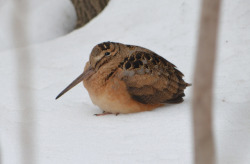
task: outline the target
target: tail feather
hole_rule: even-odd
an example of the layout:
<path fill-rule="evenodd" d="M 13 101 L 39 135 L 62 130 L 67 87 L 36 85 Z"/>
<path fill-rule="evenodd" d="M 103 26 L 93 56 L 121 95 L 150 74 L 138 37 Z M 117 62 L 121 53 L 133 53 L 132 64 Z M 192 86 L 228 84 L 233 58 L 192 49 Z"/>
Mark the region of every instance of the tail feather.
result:
<path fill-rule="evenodd" d="M 183 93 L 174 98 L 169 100 L 167 100 L 163 103 L 168 103 L 175 104 L 183 102 L 184 101 L 183 97 L 186 95 Z"/>

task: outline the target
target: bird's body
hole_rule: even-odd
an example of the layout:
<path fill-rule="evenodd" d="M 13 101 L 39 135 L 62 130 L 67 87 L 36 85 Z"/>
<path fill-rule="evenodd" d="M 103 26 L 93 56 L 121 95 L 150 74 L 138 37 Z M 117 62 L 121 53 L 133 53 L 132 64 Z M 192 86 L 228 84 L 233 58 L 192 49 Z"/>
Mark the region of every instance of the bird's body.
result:
<path fill-rule="evenodd" d="M 132 98 L 127 90 L 127 86 L 123 80 L 121 80 L 122 72 L 124 72 L 120 69 L 117 69 L 113 74 L 111 77 L 107 78 L 109 76 L 110 70 L 106 69 L 104 69 L 99 71 L 88 79 L 83 81 L 85 88 L 87 89 L 91 99 L 94 104 L 98 106 L 104 111 L 108 113 L 112 113 L 116 114 L 123 113 L 131 113 L 143 111 L 151 110 L 161 105 L 158 104 L 146 104 L 140 103 Z"/>
<path fill-rule="evenodd" d="M 147 49 L 142 47 L 110 42 L 105 42 L 95 46 L 91 52 L 90 59 L 85 66 L 84 73 L 81 75 L 60 94 L 59 94 L 57 98 L 66 92 L 82 80 L 86 89 L 87 89 L 93 103 L 100 107 L 106 113 L 111 113 L 115 114 L 124 113 L 131 113 L 151 110 L 157 107 L 164 105 L 164 103 L 179 103 L 183 101 L 184 93 L 185 88 L 190 85 L 182 79 L 183 75 L 174 65 L 155 53 Z"/>

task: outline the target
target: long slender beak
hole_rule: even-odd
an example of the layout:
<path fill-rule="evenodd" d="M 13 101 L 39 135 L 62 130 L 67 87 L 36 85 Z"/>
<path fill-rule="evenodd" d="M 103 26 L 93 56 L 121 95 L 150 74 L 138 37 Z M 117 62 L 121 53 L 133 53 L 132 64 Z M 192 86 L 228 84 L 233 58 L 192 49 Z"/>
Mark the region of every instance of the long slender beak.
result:
<path fill-rule="evenodd" d="M 86 70 L 79 76 L 70 84 L 54 99 L 58 99 L 60 97 L 75 86 L 85 79 L 89 78 L 91 76 L 95 73 L 94 69 L 91 68 L 93 67 L 90 67 Z"/>

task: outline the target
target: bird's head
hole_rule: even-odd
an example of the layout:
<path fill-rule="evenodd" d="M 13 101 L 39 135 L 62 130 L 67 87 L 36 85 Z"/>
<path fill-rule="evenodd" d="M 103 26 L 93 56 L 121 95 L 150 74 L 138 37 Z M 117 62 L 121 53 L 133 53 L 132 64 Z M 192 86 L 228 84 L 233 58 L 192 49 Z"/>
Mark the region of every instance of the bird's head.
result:
<path fill-rule="evenodd" d="M 115 58 L 118 53 L 120 48 L 119 43 L 108 42 L 104 42 L 104 43 L 99 44 L 94 47 L 90 55 L 89 60 L 91 69 L 95 69 L 93 70 L 98 71 L 99 69 L 100 68 L 111 61 L 111 60 L 115 59 Z"/>
<path fill-rule="evenodd" d="M 98 71 L 101 67 L 105 65 L 115 58 L 115 57 L 118 53 L 120 49 L 119 43 L 108 42 L 104 42 L 97 45 L 93 48 L 89 58 L 89 67 L 79 76 L 70 84 L 55 98 L 57 99 L 63 95 L 65 93 L 82 81 L 89 78 Z"/>

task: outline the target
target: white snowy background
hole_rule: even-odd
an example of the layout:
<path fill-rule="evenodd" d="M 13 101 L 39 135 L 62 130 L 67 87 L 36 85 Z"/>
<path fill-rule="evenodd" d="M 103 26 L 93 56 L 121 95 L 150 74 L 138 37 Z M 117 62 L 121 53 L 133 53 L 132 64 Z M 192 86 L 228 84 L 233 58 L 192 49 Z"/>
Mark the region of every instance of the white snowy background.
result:
<path fill-rule="evenodd" d="M 76 87 L 55 102 L 55 96 L 75 78 L 81 73 L 93 46 L 104 41 L 111 41 L 138 45 L 149 48 L 175 64 L 184 73 L 186 82 L 192 82 L 200 11 L 200 0 L 177 0 L 173 1 L 161 0 L 135 0 L 131 1 L 117 0 L 111 0 L 103 12 L 81 29 L 73 31 L 76 20 L 75 12 L 72 4 L 67 0 L 43 0 L 30 0 L 31 4 L 30 17 L 27 24 L 29 31 L 30 42 L 26 44 L 21 43 L 15 47 L 12 38 L 10 15 L 13 8 L 13 0 L 0 0 L 0 92 L 0 144 L 2 164 L 18 164 L 21 158 L 20 136 L 19 129 L 22 124 L 33 123 L 36 127 L 35 139 L 36 153 L 36 160 L 37 164 L 100 163 L 155 163 L 188 164 L 193 162 L 192 122 L 191 113 L 192 87 L 187 88 L 185 100 L 182 104 L 170 105 L 148 112 L 115 116 L 111 115 L 100 117 L 93 116 L 93 114 L 103 112 L 97 107 L 92 104 L 87 92 L 81 84 Z M 250 52 L 250 1 L 242 0 L 224 0 L 222 6 L 219 44 L 215 78 L 214 103 L 214 128 L 216 143 L 217 161 L 221 164 L 248 164 L 250 160 Z M 32 64 L 33 83 L 23 86 L 22 90 L 31 89 L 34 97 L 35 109 L 34 119 L 23 122 L 20 118 L 21 109 L 18 102 L 17 73 L 17 57 L 16 48 L 24 51 L 29 50 Z M 18 14 L 22 20 L 22 13 Z"/>

